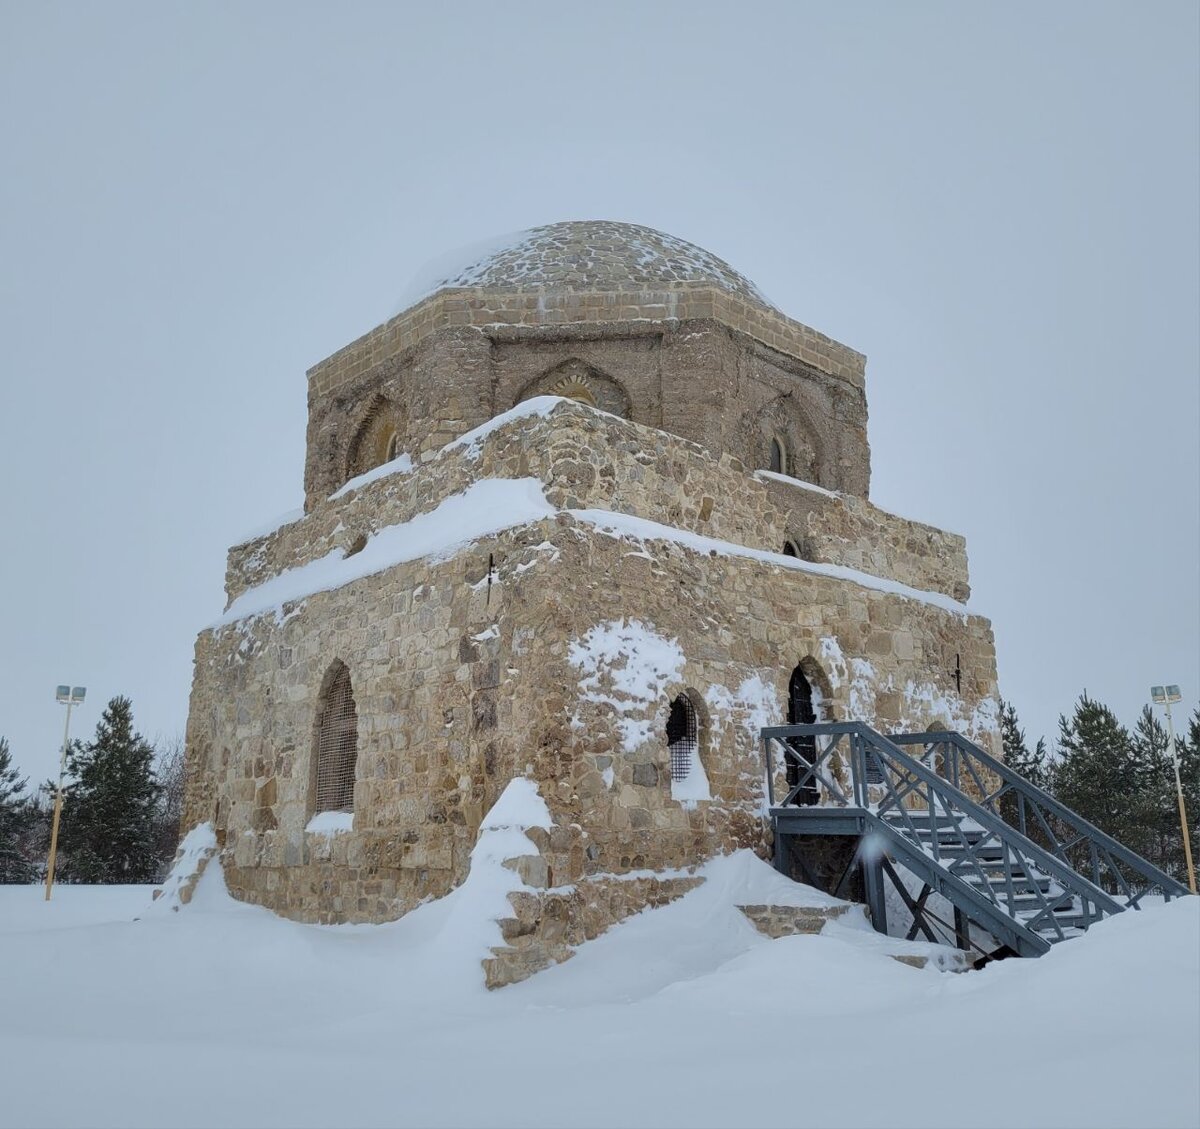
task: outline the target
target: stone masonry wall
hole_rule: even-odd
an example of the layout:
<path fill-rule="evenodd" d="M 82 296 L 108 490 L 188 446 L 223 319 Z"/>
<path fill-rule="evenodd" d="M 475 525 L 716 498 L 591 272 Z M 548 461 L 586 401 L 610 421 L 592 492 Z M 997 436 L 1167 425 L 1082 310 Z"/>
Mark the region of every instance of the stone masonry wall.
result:
<path fill-rule="evenodd" d="M 606 537 L 565 516 L 549 539 L 557 554 L 532 589 L 514 584 L 504 605 L 512 627 L 513 692 L 527 736 L 514 771 L 547 783 L 544 795 L 584 829 L 568 853 L 550 852 L 554 873 L 577 877 L 637 868 L 687 867 L 717 851 L 763 846 L 763 764 L 758 728 L 786 721 L 786 691 L 793 669 L 801 663 L 822 689 L 824 717 L 866 720 L 885 731 L 926 728 L 931 722 L 963 730 L 992 745 L 996 691 L 993 639 L 986 621 L 827 577 L 755 561 L 700 552 L 657 538 L 633 541 Z M 594 629 L 636 623 L 650 636 L 676 644 L 683 659 L 678 669 L 644 700 L 616 690 L 622 659 L 602 664 L 590 693 L 577 654 L 595 641 Z M 672 799 L 665 731 L 670 701 L 682 691 L 691 694 L 701 718 L 701 756 L 713 800 L 688 805 Z M 962 661 L 963 693 L 954 691 L 955 655 Z M 505 619 L 497 619 L 498 646 L 505 640 Z M 538 676 L 525 677 L 532 662 Z"/>
<path fill-rule="evenodd" d="M 861 385 L 833 375 L 789 354 L 771 349 L 714 318 L 681 322 L 628 321 L 534 326 L 495 324 L 485 329 L 460 326 L 438 329 L 327 390 L 310 384 L 305 492 L 309 510 L 360 470 L 364 437 L 381 417 L 389 420 L 401 447 L 416 459 L 428 458 L 448 441 L 506 410 L 523 397 L 545 393 L 581 394 L 611 412 L 729 453 L 751 466 L 768 466 L 770 438 L 780 439 L 796 472 L 828 487 L 866 496 L 869 482 L 865 395 Z"/>
<path fill-rule="evenodd" d="M 967 590 L 965 549 L 961 537 L 884 513 L 860 498 L 822 494 L 764 476 L 748 476 L 740 461 L 728 455 L 714 456 L 703 447 L 668 434 L 599 413 L 570 401 L 562 401 L 545 417 L 524 417 L 497 426 L 475 443 L 450 445 L 410 472 L 386 475 L 323 502 L 305 517 L 230 550 L 225 587 L 230 599 L 288 569 L 352 547 L 360 538 L 424 513 L 481 478 L 536 477 L 546 484 L 548 501 L 559 507 L 603 509 L 640 516 L 706 536 L 774 553 L 782 551 L 786 537 L 794 537 L 809 560 L 850 566 L 921 589 L 943 592 L 959 599 Z"/>
<path fill-rule="evenodd" d="M 781 481 L 778 476 L 757 475 L 777 508 L 785 514 L 786 536 L 796 543 L 804 559 L 847 566 L 875 575 L 889 577 L 918 589 L 941 592 L 962 603 L 970 597 L 965 539 L 960 535 L 883 511 L 862 498 L 849 495 L 814 491 L 802 482 Z"/>
<path fill-rule="evenodd" d="M 470 288 L 439 291 L 355 340 L 309 370 L 309 383 L 315 395 L 322 396 L 359 377 L 378 364 L 414 346 L 439 328 L 474 326 L 483 329 L 499 325 L 554 326 L 582 323 L 715 319 L 778 350 L 790 353 L 815 369 L 862 387 L 865 362 L 863 355 L 768 307 L 761 306 L 709 286 L 682 285 L 662 291 L 530 293 L 509 289 Z"/>
<path fill-rule="evenodd" d="M 310 597 L 286 609 L 201 634 L 188 735 L 190 774 L 185 823 L 215 818 L 234 894 L 307 920 L 381 920 L 461 882 L 482 815 L 515 774 L 538 780 L 556 823 L 540 847 L 551 887 L 609 874 L 685 867 L 739 846 L 766 851 L 759 725 L 784 721 L 784 696 L 792 668 L 803 659 L 820 667 L 826 717 L 864 717 L 881 728 L 923 728 L 931 722 L 963 728 L 985 742 L 995 691 L 994 651 L 987 621 L 785 565 L 698 551 L 668 540 L 629 541 L 562 514 L 473 544 L 449 560 L 412 562 Z M 317 689 L 335 658 L 349 667 L 358 708 L 359 738 L 354 829 L 332 837 L 306 832 Z M 679 648 L 681 667 L 653 696 L 618 711 L 583 696 L 576 652 L 596 626 L 635 622 Z M 701 755 L 713 798 L 685 804 L 672 799 L 664 732 L 670 699 L 686 689 L 699 704 L 702 720 Z M 964 682 L 961 700 L 952 690 L 954 654 L 962 655 Z M 499 564 L 491 588 L 483 584 L 489 552 Z M 621 723 L 641 724 L 642 739 L 631 742 Z"/>

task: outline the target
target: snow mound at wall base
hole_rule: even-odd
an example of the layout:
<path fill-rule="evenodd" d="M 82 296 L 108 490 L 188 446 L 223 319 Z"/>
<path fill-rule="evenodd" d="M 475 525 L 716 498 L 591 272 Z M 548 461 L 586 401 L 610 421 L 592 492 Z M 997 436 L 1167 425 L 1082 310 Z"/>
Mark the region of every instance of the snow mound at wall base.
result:
<path fill-rule="evenodd" d="M 841 965 L 892 986 L 902 995 L 910 991 L 913 977 L 936 976 L 936 969 L 960 966 L 953 949 L 877 935 L 872 929 L 862 908 L 788 879 L 746 848 L 711 860 L 694 870 L 701 883 L 670 904 L 636 913 L 575 950 L 572 960 L 547 969 L 509 990 L 542 1005 L 564 1007 L 642 1001 L 666 992 L 686 991 L 689 984 L 733 981 L 749 976 L 753 993 L 788 993 L 790 977 L 836 978 Z M 771 939 L 758 929 L 743 908 L 764 906 L 812 919 L 820 932 Z M 740 1014 L 747 1010 L 733 1000 L 736 993 L 730 988 L 730 1001 Z M 761 978 L 749 969 L 766 968 Z M 844 984 L 837 991 L 852 991 Z"/>
<path fill-rule="evenodd" d="M 534 889 L 525 881 L 529 868 L 522 863 L 539 855 L 538 848 L 525 832 L 534 828 L 549 829 L 553 821 L 535 782 L 524 778 L 512 779 L 482 820 L 476 844 L 472 851 L 469 872 L 460 886 L 429 908 L 441 910 L 442 922 L 431 940 L 442 956 L 464 971 L 471 966 L 470 980 L 478 983 L 484 963 L 505 943 L 500 921 L 511 918 L 514 911 L 509 895 Z"/>
<path fill-rule="evenodd" d="M 146 912 L 175 912 L 190 902 L 201 877 L 217 854 L 218 846 L 215 830 L 209 821 L 196 826 L 181 840 L 171 869 L 161 887 L 154 891 L 152 904 Z"/>

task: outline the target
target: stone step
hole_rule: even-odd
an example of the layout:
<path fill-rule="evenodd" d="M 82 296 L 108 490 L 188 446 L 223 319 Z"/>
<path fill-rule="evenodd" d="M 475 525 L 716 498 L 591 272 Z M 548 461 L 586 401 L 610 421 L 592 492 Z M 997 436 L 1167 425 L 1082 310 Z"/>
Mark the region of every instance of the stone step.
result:
<path fill-rule="evenodd" d="M 826 924 L 841 917 L 852 907 L 848 904 L 823 907 L 791 906 L 760 904 L 750 904 L 737 907 L 759 932 L 773 939 L 785 936 L 819 933 Z"/>

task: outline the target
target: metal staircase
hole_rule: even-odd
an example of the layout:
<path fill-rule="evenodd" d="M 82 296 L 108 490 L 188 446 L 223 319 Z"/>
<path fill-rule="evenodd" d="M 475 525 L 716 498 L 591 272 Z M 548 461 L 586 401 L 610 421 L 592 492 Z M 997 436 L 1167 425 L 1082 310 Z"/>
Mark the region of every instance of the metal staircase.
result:
<path fill-rule="evenodd" d="M 876 930 L 887 932 L 885 880 L 890 882 L 913 918 L 908 934 L 942 942 L 950 931 L 961 948 L 977 948 L 985 955 L 1039 956 L 1056 943 L 1079 935 L 1096 921 L 1138 905 L 1148 892 L 1168 899 L 1188 893 L 1187 888 L 1087 822 L 956 732 L 882 735 L 860 721 L 768 727 L 762 730 L 777 868 L 820 885 L 805 862 L 805 841 L 811 837 L 853 836 L 857 845 L 840 879 L 828 884 L 840 896 L 857 874 Z M 928 902 L 936 894 L 953 906 L 953 925 L 941 919 Z M 914 893 L 896 868 L 916 877 L 922 889 Z M 982 947 L 980 933 L 995 939 L 999 947 Z M 1006 807 L 1016 826 L 1000 814 Z"/>

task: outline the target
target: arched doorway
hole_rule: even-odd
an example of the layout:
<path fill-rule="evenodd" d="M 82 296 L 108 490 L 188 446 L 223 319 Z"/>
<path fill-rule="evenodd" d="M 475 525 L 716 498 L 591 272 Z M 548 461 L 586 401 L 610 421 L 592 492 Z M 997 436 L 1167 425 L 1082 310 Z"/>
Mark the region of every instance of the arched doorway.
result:
<path fill-rule="evenodd" d="M 813 688 L 800 665 L 793 670 L 789 684 L 788 701 L 788 724 L 805 725 L 815 724 L 817 719 L 813 701 Z M 805 761 L 811 764 L 815 760 L 817 752 L 815 736 L 794 736 L 788 739 L 792 750 Z M 810 779 L 797 796 L 797 803 L 804 805 L 816 805 L 819 801 L 819 791 L 815 782 Z M 800 781 L 802 774 L 800 766 L 790 761 L 787 766 L 787 783 L 791 789 Z"/>

